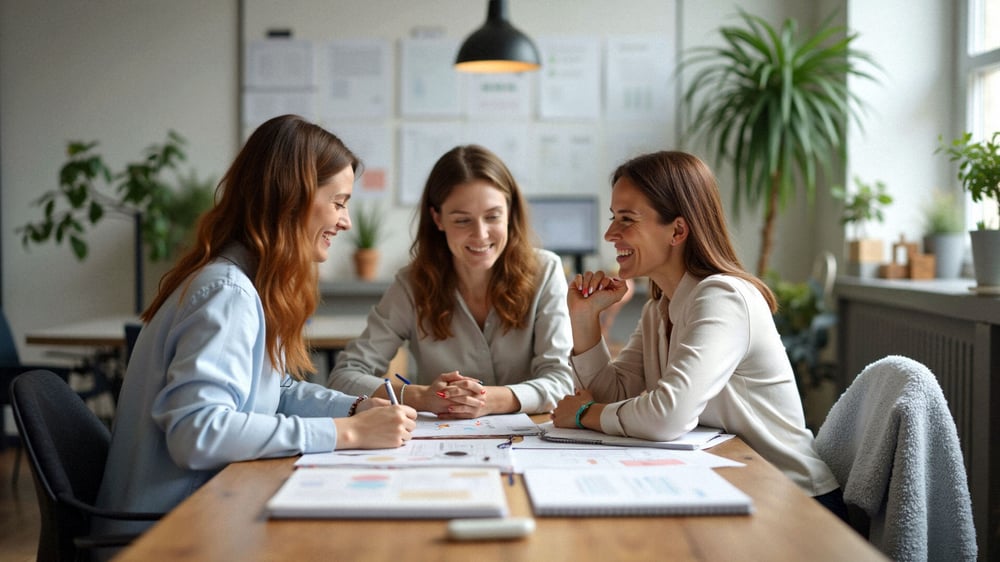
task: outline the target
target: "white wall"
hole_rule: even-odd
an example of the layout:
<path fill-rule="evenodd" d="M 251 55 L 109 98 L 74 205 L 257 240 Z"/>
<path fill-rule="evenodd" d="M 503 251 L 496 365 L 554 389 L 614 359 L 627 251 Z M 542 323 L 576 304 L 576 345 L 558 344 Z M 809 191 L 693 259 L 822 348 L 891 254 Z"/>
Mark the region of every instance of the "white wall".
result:
<path fill-rule="evenodd" d="M 238 2 L 93 0 L 87 2 L 0 0 L 0 185 L 2 189 L 3 301 L 25 359 L 37 359 L 43 350 L 22 345 L 25 331 L 99 315 L 132 312 L 132 227 L 124 221 L 107 221 L 89 235 L 92 256 L 80 264 L 66 247 L 48 244 L 24 250 L 12 229 L 38 214 L 30 204 L 41 192 L 57 187 L 56 175 L 67 139 L 100 140 L 106 156 L 115 166 L 137 157 L 145 146 L 161 140 L 171 128 L 188 138 L 189 163 L 202 175 L 220 176 L 238 148 Z M 930 77 L 946 78 L 947 17 L 939 13 L 949 0 L 883 0 L 870 7 L 862 1 L 848 3 L 852 26 L 860 24 L 865 48 L 883 50 L 893 82 L 891 87 L 866 93 L 879 108 L 880 120 L 867 126 L 868 135 L 852 139 L 851 170 L 888 181 L 890 189 L 930 189 L 932 178 L 948 179 L 947 165 L 930 156 L 938 132 L 946 131 L 948 100 Z M 718 41 L 716 27 L 733 21 L 737 6 L 777 23 L 789 15 L 809 26 L 843 1 L 779 0 L 681 0 L 681 47 Z M 772 265 L 790 279 L 804 279 L 819 248 L 839 249 L 843 239 L 828 201 L 821 194 L 819 211 L 808 211 L 801 200 L 781 215 Z M 553 8 L 573 5 L 572 0 L 515 0 L 510 3 L 514 22 L 528 33 L 641 29 L 648 14 L 633 7 L 649 6 L 649 0 L 616 2 L 605 17 L 585 19 L 569 7 L 564 17 Z M 385 18 L 419 2 L 396 3 L 389 0 L 329 0 L 330 10 L 342 10 L 345 22 L 359 33 L 384 36 L 386 24 L 397 37 L 411 24 L 407 17 Z M 472 14 L 459 16 L 439 10 L 442 3 L 421 0 L 412 17 L 412 25 L 444 25 L 449 35 L 463 35 L 482 21 L 486 1 L 470 1 Z M 742 259 L 752 268 L 758 256 L 760 219 L 749 213 L 732 225 Z M 389 267 L 405 262 L 409 240 L 398 235 L 387 250 Z M 163 267 L 147 271 L 146 298 L 151 297 Z M 539 22 L 519 18 L 535 2 L 541 2 Z M 335 245 L 335 263 L 346 263 L 347 244 Z M 394 210 L 400 223 L 410 224 L 411 209 Z M 724 195 L 731 192 L 726 170 L 718 170 Z M 891 217 L 907 227 L 910 217 Z M 894 8 L 883 21 L 882 5 Z"/>
<path fill-rule="evenodd" d="M 67 140 L 100 140 L 103 153 L 114 168 L 140 157 L 145 146 L 163 140 L 171 127 L 188 139 L 189 164 L 201 174 L 219 177 L 237 149 L 237 38 L 236 3 L 175 0 L 168 2 L 112 0 L 69 2 L 64 0 L 0 1 L 0 125 L 2 182 L 4 310 L 14 328 L 24 360 L 39 356 L 38 348 L 23 345 L 24 331 L 103 314 L 127 313 L 133 311 L 132 228 L 128 221 L 107 219 L 88 235 L 91 256 L 79 263 L 67 247 L 48 244 L 24 250 L 13 230 L 27 220 L 40 218 L 40 209 L 29 205 L 44 191 L 58 187 L 58 168 L 64 161 Z M 147 270 L 147 297 L 152 294 L 159 276 L 157 271 Z"/>
<path fill-rule="evenodd" d="M 851 0 L 848 4 L 848 25 L 859 33 L 858 48 L 874 53 L 883 69 L 878 85 L 865 81 L 850 81 L 850 87 L 867 102 L 870 108 L 862 132 L 856 126 L 850 129 L 846 179 L 851 183 L 856 175 L 868 182 L 883 180 L 895 201 L 886 210 L 886 222 L 868 228 L 869 233 L 886 241 L 886 260 L 890 259 L 888 246 L 902 235 L 910 242 L 922 240 L 923 209 L 935 188 L 954 188 L 956 183 L 946 156 L 935 154 L 939 134 L 949 138 L 959 119 L 952 117 L 953 71 L 956 61 L 954 47 L 954 19 L 957 2 L 949 0 Z"/>

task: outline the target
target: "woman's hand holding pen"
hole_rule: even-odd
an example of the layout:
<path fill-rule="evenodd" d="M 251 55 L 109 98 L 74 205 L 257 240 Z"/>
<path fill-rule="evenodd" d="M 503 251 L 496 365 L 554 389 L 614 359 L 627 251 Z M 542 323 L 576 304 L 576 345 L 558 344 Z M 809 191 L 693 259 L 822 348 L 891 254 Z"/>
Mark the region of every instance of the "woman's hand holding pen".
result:
<path fill-rule="evenodd" d="M 403 405 L 390 405 L 388 400 L 377 398 L 369 398 L 359 403 L 355 415 L 348 417 L 333 418 L 338 432 L 336 449 L 350 449 L 354 448 L 369 449 L 400 447 L 412 438 L 412 432 L 416 425 L 417 412 L 413 408 Z"/>

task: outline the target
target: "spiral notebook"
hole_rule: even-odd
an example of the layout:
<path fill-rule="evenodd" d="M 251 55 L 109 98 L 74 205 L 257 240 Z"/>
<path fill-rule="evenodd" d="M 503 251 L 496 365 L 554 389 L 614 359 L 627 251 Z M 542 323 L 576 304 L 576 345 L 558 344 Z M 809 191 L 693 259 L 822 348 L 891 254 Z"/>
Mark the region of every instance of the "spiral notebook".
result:
<path fill-rule="evenodd" d="M 753 500 L 710 468 L 697 466 L 684 467 L 640 467 L 624 469 L 583 469 L 573 470 L 542 468 L 527 469 L 523 475 L 535 516 L 632 516 L 655 515 L 741 515 L 753 513 Z"/>
<path fill-rule="evenodd" d="M 550 421 L 539 425 L 542 433 L 542 439 L 553 442 L 592 445 L 598 445 L 661 448 L 665 449 L 696 450 L 709 448 L 728 439 L 731 435 L 722 433 L 721 429 L 699 426 L 671 441 L 654 441 L 637 438 L 611 435 L 587 429 L 554 427 Z"/>
<path fill-rule="evenodd" d="M 498 468 L 438 467 L 395 469 L 341 468 L 317 468 L 297 468 L 267 503 L 267 512 L 271 518 L 424 518 L 505 517 L 508 512 L 505 489 Z"/>

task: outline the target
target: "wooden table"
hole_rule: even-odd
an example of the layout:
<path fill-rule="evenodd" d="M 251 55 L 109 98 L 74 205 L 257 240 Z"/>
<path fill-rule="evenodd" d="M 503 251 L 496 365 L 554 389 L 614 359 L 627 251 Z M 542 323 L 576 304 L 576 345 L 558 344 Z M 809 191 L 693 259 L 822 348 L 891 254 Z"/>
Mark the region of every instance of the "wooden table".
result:
<path fill-rule="evenodd" d="M 271 459 L 231 464 L 115 558 L 120 561 L 219 560 L 392 560 L 478 561 L 507 560 L 553 561 L 678 560 L 856 561 L 885 559 L 876 549 L 798 488 L 791 481 L 737 438 L 712 448 L 712 452 L 747 464 L 745 468 L 722 468 L 717 471 L 753 498 L 756 511 L 752 516 L 573 518 L 556 517 L 536 518 L 537 530 L 526 539 L 510 541 L 449 542 L 444 520 L 268 520 L 263 507 L 293 469 L 294 458 Z M 530 503 L 519 477 L 508 489 L 508 501 L 512 516 L 531 516 Z"/>

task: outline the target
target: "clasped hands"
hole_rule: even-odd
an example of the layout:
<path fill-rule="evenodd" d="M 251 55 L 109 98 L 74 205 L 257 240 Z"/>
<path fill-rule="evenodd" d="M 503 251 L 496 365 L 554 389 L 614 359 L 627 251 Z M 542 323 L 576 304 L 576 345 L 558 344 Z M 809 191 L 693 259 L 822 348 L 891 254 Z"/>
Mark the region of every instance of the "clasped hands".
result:
<path fill-rule="evenodd" d="M 440 419 L 456 419 L 475 418 L 488 414 L 486 396 L 486 390 L 483 385 L 478 379 L 461 375 L 458 371 L 452 371 L 438 376 L 424 391 L 422 399 L 422 408 L 418 408 L 436 413 Z"/>

